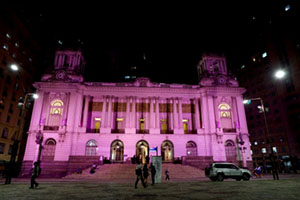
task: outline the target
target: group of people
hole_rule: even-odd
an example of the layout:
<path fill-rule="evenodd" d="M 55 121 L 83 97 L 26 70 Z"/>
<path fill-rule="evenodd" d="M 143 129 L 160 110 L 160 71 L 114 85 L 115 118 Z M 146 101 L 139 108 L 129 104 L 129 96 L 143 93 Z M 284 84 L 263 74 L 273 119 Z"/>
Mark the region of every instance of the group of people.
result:
<path fill-rule="evenodd" d="M 151 163 L 148 170 L 147 163 L 143 164 L 145 165 L 143 167 L 142 164 L 138 162 L 135 172 L 136 172 L 136 176 L 137 176 L 135 184 L 135 188 L 137 188 L 137 183 L 138 185 L 139 180 L 141 180 L 143 187 L 146 188 L 147 186 L 147 179 L 149 175 L 149 169 L 151 173 L 152 185 L 156 184 L 155 183 L 155 177 L 156 171 L 155 166 Z"/>

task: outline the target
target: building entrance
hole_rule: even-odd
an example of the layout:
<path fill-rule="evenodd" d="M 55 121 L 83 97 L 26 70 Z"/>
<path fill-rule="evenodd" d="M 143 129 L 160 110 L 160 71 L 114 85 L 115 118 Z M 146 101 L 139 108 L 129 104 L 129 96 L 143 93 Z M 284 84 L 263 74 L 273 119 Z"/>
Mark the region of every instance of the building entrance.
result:
<path fill-rule="evenodd" d="M 149 163 L 149 146 L 147 142 L 143 140 L 141 141 L 139 141 L 136 146 L 136 156 L 141 163 L 143 164 L 147 162 L 148 161 Z"/>

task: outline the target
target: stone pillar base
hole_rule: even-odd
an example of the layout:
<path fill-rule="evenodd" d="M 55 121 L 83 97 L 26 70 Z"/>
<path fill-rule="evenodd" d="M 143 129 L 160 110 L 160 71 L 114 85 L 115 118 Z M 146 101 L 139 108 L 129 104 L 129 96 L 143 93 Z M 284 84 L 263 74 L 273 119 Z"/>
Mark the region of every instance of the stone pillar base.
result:
<path fill-rule="evenodd" d="M 174 129 L 174 134 L 184 134 L 184 129 Z"/>
<path fill-rule="evenodd" d="M 149 133 L 152 134 L 160 134 L 160 129 L 156 128 L 150 128 Z"/>
<path fill-rule="evenodd" d="M 136 133 L 136 129 L 134 128 L 125 128 L 125 134 L 135 134 Z"/>
<path fill-rule="evenodd" d="M 111 128 L 100 128 L 100 133 L 102 134 L 106 134 L 111 133 Z"/>

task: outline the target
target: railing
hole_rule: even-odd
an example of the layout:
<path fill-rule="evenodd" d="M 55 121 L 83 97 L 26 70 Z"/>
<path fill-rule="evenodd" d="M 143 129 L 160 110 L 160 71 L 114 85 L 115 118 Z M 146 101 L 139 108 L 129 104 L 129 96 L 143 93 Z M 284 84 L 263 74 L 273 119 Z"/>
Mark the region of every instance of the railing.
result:
<path fill-rule="evenodd" d="M 111 133 L 125 133 L 125 129 L 113 129 L 112 128 Z"/>
<path fill-rule="evenodd" d="M 183 134 L 197 134 L 197 130 L 187 130 L 183 132 L 185 133 Z"/>
<path fill-rule="evenodd" d="M 160 133 L 163 134 L 173 134 L 175 132 L 172 130 L 161 130 Z"/>
<path fill-rule="evenodd" d="M 58 131 L 59 130 L 59 126 L 44 126 L 43 130 L 52 131 Z"/>
<path fill-rule="evenodd" d="M 149 130 L 136 130 L 136 134 L 149 134 Z"/>
<path fill-rule="evenodd" d="M 234 128 L 223 128 L 223 132 L 236 132 L 236 129 Z"/>
<path fill-rule="evenodd" d="M 86 131 L 86 133 L 100 133 L 100 129 L 93 129 L 87 128 Z"/>

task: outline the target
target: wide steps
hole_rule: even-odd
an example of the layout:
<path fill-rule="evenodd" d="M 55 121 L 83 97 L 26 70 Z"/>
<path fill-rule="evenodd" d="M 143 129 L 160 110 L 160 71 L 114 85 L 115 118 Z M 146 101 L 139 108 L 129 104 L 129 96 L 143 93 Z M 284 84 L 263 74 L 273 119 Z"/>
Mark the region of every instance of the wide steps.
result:
<path fill-rule="evenodd" d="M 107 165 L 98 166 L 94 174 L 90 174 L 90 168 L 82 171 L 82 174 L 78 174 L 74 173 L 63 178 L 67 179 L 89 179 L 98 180 L 111 181 L 126 180 L 135 181 L 136 177 L 135 171 L 136 165 L 130 164 L 105 164 Z M 198 179 L 205 176 L 204 171 L 193 167 L 184 165 L 176 164 L 162 164 L 162 179 L 164 182 L 165 175 L 164 171 L 168 168 L 171 181 L 174 180 L 181 180 Z M 148 180 L 149 182 L 151 178 L 149 176 Z"/>

